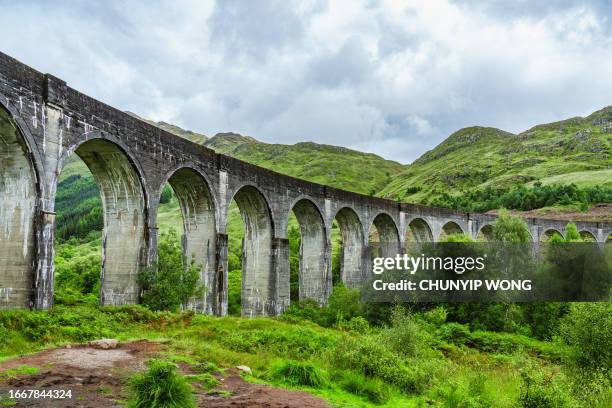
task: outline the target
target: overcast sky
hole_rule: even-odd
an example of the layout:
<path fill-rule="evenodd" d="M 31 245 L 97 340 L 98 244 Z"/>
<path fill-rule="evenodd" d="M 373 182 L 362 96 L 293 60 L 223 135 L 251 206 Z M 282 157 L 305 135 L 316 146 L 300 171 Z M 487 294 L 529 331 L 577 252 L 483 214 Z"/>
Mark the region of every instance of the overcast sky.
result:
<path fill-rule="evenodd" d="M 54 1 L 28 1 L 0 0 L 0 50 L 38 69 L 66 80 L 71 86 L 120 109 L 133 111 L 147 118 L 162 120 L 209 135 L 230 130 L 275 143 L 310 141 L 339 145 L 372 152 L 407 164 L 460 128 L 473 125 L 493 126 L 517 133 L 534 125 L 585 114 L 612 104 L 612 7 L 604 1 L 489 1 L 485 7 L 478 1 L 385 1 L 381 0 L 249 1 Z"/>

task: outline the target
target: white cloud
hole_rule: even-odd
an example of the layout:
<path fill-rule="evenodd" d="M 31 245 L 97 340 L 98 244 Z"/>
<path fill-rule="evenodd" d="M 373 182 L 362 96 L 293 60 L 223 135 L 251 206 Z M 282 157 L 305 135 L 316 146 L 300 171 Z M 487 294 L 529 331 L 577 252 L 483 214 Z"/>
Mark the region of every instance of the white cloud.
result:
<path fill-rule="evenodd" d="M 433 1 L 274 0 L 253 2 L 241 1 L 112 1 L 96 3 L 78 2 L 18 2 L 0 0 L 0 28 L 3 38 L 2 50 L 36 68 L 66 79 L 70 85 L 119 108 L 210 134 L 222 131 L 238 131 L 270 142 L 289 143 L 306 140 L 364 149 L 401 162 L 411 161 L 459 128 L 470 125 L 496 126 L 515 133 L 537 124 L 591 112 L 612 102 L 612 40 L 609 17 L 612 7 L 602 0 L 577 4 L 570 1 L 515 2 Z"/>

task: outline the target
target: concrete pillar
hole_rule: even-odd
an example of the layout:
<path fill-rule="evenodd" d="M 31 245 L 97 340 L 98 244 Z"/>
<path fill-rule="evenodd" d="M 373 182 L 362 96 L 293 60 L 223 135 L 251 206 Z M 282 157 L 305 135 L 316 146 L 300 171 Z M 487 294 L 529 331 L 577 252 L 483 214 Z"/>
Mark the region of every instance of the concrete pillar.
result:
<path fill-rule="evenodd" d="M 55 213 L 51 212 L 41 211 L 39 217 L 40 222 L 38 223 L 36 235 L 37 239 L 37 254 L 36 273 L 34 281 L 34 307 L 37 309 L 47 309 L 53 307 L 54 287 L 54 242 L 55 220 Z"/>
<path fill-rule="evenodd" d="M 324 304 L 326 304 L 328 300 L 331 295 L 333 288 L 333 281 L 332 258 L 332 246 L 331 241 L 328 235 L 325 240 L 326 244 L 324 252 L 325 274 L 325 293 Z M 340 253 L 340 260 L 342 259 L 342 255 Z"/>
<path fill-rule="evenodd" d="M 273 316 L 280 315 L 289 307 L 290 301 L 290 285 L 289 240 L 285 238 L 273 238 L 272 243 L 272 267 L 270 297 L 266 303 L 266 314 Z"/>
<path fill-rule="evenodd" d="M 211 288 L 211 299 L 213 299 L 213 313 L 218 316 L 226 316 L 228 312 L 228 234 L 217 234 L 216 247 L 216 267 L 217 273 L 214 282 L 215 287 Z"/>
<path fill-rule="evenodd" d="M 373 249 L 369 242 L 363 245 L 363 248 L 361 264 L 361 278 L 359 282 L 354 283 L 353 287 L 360 287 L 365 281 L 371 277 L 373 268 L 372 261 L 372 253 Z M 388 255 L 384 254 L 385 250 L 383 249 L 384 243 L 380 241 L 379 246 L 379 256 L 384 257 Z"/>

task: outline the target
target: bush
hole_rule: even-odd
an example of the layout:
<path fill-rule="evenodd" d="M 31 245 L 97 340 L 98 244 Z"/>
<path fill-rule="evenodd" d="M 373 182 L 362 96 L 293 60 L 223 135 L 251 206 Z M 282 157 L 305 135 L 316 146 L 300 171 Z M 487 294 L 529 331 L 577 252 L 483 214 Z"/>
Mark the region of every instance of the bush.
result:
<path fill-rule="evenodd" d="M 443 368 L 442 361 L 423 358 L 415 358 L 408 361 L 390 350 L 386 343 L 387 339 L 379 336 L 368 335 L 357 338 L 350 336 L 339 342 L 337 347 L 331 351 L 330 358 L 337 367 L 342 369 L 353 370 L 369 378 L 378 378 L 389 384 L 395 385 L 405 393 L 418 393 L 425 389 L 434 377 L 437 371 Z"/>
<path fill-rule="evenodd" d="M 456 379 L 440 384 L 433 388 L 432 393 L 435 396 L 444 401 L 444 406 L 458 408 L 486 408 L 493 406 L 491 400 L 485 392 L 486 377 L 482 372 L 478 372 L 473 375 L 470 375 L 465 378 Z"/>
<path fill-rule="evenodd" d="M 204 288 L 200 281 L 200 268 L 193 263 L 184 266 L 181 245 L 175 229 L 166 234 L 162 234 L 158 246 L 158 261 L 157 266 L 141 270 L 138 275 L 138 282 L 143 291 L 143 304 L 153 310 L 161 310 L 178 311 L 181 306 L 184 310 L 193 298 L 202 296 Z"/>
<path fill-rule="evenodd" d="M 536 370 L 530 369 L 526 369 L 521 372 L 521 378 L 522 382 L 519 400 L 520 406 L 527 408 L 553 408 L 576 407 L 576 402 L 571 398 L 570 391 L 562 374 L 546 374 Z"/>
<path fill-rule="evenodd" d="M 413 357 L 422 356 L 428 353 L 433 339 L 430 333 L 422 328 L 418 321 L 408 312 L 402 306 L 395 306 L 391 313 L 391 317 L 392 327 L 384 332 L 385 344 L 398 355 Z"/>
<path fill-rule="evenodd" d="M 527 243 L 531 242 L 531 235 L 528 227 L 525 221 L 520 217 L 514 216 L 510 216 L 506 210 L 501 210 L 493 227 L 493 240 L 497 242 L 512 243 Z"/>
<path fill-rule="evenodd" d="M 595 369 L 612 370 L 612 304 L 604 301 L 599 303 L 575 303 L 570 305 L 569 313 L 561 320 L 559 332 L 562 339 L 571 348 L 570 361 L 577 366 L 589 369 Z"/>
<path fill-rule="evenodd" d="M 339 382 L 341 388 L 351 393 L 365 398 L 371 402 L 377 404 L 385 404 L 390 398 L 390 394 L 388 385 L 378 379 L 368 378 L 352 371 L 344 371 Z"/>
<path fill-rule="evenodd" d="M 150 360 L 148 363 L 149 368 L 147 372 L 143 373 L 138 373 L 132 376 L 129 381 L 130 397 L 127 407 L 132 408 L 191 408 L 196 406 L 192 394 L 192 389 L 186 378 L 176 373 L 176 364 L 159 360 Z"/>
<path fill-rule="evenodd" d="M 272 377 L 277 380 L 294 386 L 298 385 L 307 386 L 315 388 L 322 388 L 326 383 L 325 373 L 311 363 L 292 360 L 286 360 L 273 367 L 272 373 Z"/>
<path fill-rule="evenodd" d="M 337 327 L 342 330 L 349 331 L 358 332 L 356 333 L 366 334 L 370 331 L 370 327 L 368 322 L 364 317 L 358 316 L 347 321 L 341 320 L 337 323 Z"/>
<path fill-rule="evenodd" d="M 458 345 L 464 345 L 468 344 L 471 340 L 471 334 L 469 328 L 465 325 L 453 322 L 449 323 L 446 323 L 437 330 L 437 335 L 441 340 Z"/>

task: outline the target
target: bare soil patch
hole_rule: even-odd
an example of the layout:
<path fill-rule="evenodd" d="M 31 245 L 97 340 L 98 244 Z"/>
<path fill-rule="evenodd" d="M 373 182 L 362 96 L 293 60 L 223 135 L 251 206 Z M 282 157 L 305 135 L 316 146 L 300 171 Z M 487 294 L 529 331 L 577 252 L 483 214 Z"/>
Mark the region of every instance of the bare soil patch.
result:
<path fill-rule="evenodd" d="M 0 363 L 0 373 L 12 369 L 17 369 L 21 366 L 36 367 L 39 371 L 35 374 L 21 374 L 0 380 L 0 389 L 1 401 L 6 401 L 9 390 L 72 390 L 72 399 L 55 399 L 45 398 L 16 400 L 16 407 L 106 408 L 122 406 L 125 396 L 125 381 L 133 372 L 146 369 L 145 361 L 156 356 L 163 348 L 162 344 L 146 341 L 138 341 L 124 344 L 115 349 L 99 349 L 84 345 L 79 345 L 46 350 L 36 354 L 15 358 Z M 292 391 L 246 382 L 238 373 L 237 369 L 228 369 L 222 374 L 215 375 L 221 384 L 212 390 L 206 390 L 194 381 L 193 386 L 199 407 L 224 408 L 228 407 L 271 408 L 329 408 L 328 404 L 323 400 L 305 392 Z M 186 374 L 195 374 L 188 366 L 182 364 L 180 368 Z"/>
<path fill-rule="evenodd" d="M 292 391 L 271 387 L 266 385 L 247 383 L 238 373 L 237 369 L 226 370 L 225 376 L 216 376 L 220 381 L 220 385 L 212 390 L 211 394 L 206 393 L 198 395 L 199 407 L 224 408 L 237 408 L 242 407 L 247 408 L 300 408 L 304 407 L 313 408 L 329 408 L 330 406 L 322 399 L 301 391 Z M 222 395 L 223 391 L 231 394 L 229 395 Z"/>

